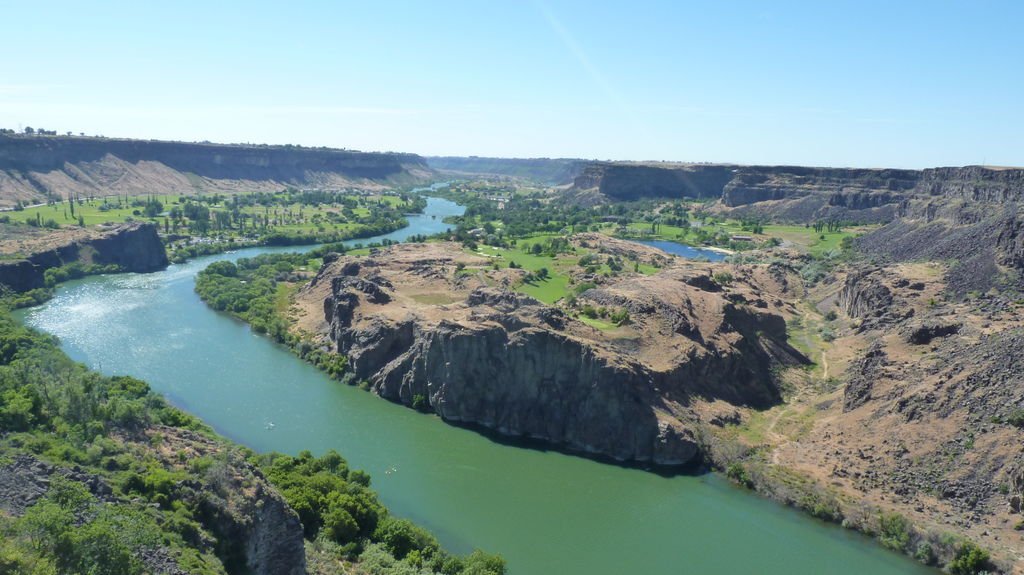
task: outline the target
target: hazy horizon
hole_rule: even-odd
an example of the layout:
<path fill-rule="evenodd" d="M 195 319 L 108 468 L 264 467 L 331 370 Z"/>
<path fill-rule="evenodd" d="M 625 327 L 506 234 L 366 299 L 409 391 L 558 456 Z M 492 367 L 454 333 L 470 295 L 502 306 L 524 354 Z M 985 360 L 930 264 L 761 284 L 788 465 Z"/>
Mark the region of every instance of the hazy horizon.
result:
<path fill-rule="evenodd" d="M 1024 79 L 1012 71 L 1024 50 L 1024 39 L 1016 31 L 1024 6 L 1006 1 L 972 5 L 926 3 L 729 4 L 657 1 L 597 6 L 576 0 L 485 4 L 468 2 L 296 3 L 285 10 L 268 3 L 151 5 L 114 1 L 99 8 L 67 2 L 9 3 L 4 8 L 11 26 L 0 41 L 10 57 L 0 64 L 0 128 L 25 127 L 128 138 L 308 146 L 416 153 L 425 156 L 462 156 L 890 168 L 920 168 L 967 165 L 1016 166 L 1024 165 L 1024 123 L 1020 103 Z"/>

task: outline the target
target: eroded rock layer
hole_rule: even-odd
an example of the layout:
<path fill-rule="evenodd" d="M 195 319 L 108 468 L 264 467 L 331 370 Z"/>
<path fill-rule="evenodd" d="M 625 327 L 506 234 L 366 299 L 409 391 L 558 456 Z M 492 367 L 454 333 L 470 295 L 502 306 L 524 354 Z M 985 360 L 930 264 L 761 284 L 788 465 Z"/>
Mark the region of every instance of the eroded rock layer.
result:
<path fill-rule="evenodd" d="M 310 285 L 300 291 L 299 302 L 309 309 L 322 308 L 324 320 L 312 323 L 335 350 L 350 357 L 353 374 L 382 396 L 412 406 L 430 408 L 447 420 L 478 425 L 509 436 L 534 438 L 573 450 L 622 460 L 672 465 L 692 462 L 700 455 L 690 403 L 695 398 L 719 399 L 738 404 L 766 406 L 780 399 L 772 373 L 773 365 L 798 363 L 805 360 L 786 343 L 785 322 L 777 310 L 787 305 L 762 291 L 767 272 L 758 269 L 727 287 L 714 282 L 707 268 L 680 265 L 650 277 L 637 276 L 580 294 L 580 299 L 629 311 L 630 325 L 610 331 L 600 330 L 574 319 L 564 311 L 502 287 L 516 270 L 493 270 L 488 259 L 465 253 L 456 243 L 393 246 L 367 258 L 350 257 L 330 258 Z"/>
<path fill-rule="evenodd" d="M 8 259 L 0 262 L 0 288 L 20 292 L 43 287 L 45 270 L 77 262 L 104 266 L 113 265 L 126 272 L 150 272 L 165 268 L 169 262 L 155 224 L 137 222 L 118 225 L 99 230 L 71 228 L 37 238 L 3 243 L 0 247 L 0 255 Z"/>
<path fill-rule="evenodd" d="M 825 168 L 792 166 L 752 166 L 705 164 L 612 162 L 591 162 L 582 168 L 567 196 L 571 200 L 587 203 L 636 200 L 647 198 L 720 198 L 722 208 L 737 217 L 758 217 L 800 222 L 822 219 L 835 219 L 865 223 L 887 222 L 904 215 L 911 201 L 922 203 L 964 200 L 991 203 L 1024 200 L 1024 170 L 973 166 L 914 170 L 892 169 Z"/>
<path fill-rule="evenodd" d="M 18 200 L 31 203 L 72 196 L 102 196 L 114 194 L 160 194 L 265 190 L 276 191 L 287 185 L 324 188 L 371 187 L 387 184 L 415 182 L 432 173 L 421 157 L 411 154 L 360 152 L 347 150 L 290 146 L 225 145 L 219 144 L 54 136 L 0 136 L 0 207 L 12 206 Z"/>

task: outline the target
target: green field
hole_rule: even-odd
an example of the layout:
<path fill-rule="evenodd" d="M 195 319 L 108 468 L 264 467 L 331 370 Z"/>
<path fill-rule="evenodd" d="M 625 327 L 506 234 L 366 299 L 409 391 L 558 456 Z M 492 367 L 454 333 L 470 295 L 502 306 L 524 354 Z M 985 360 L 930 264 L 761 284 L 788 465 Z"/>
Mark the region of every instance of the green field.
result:
<path fill-rule="evenodd" d="M 513 262 L 524 270 L 531 272 L 547 269 L 549 275 L 545 278 L 537 278 L 517 285 L 513 289 L 546 303 L 552 304 L 565 297 L 570 293 L 573 287 L 571 276 L 573 270 L 579 271 L 580 259 L 592 250 L 581 249 L 559 254 L 554 257 L 547 255 L 538 255 L 530 252 L 532 245 L 560 236 L 556 234 L 536 234 L 517 240 L 515 247 L 505 248 L 484 245 L 478 246 L 476 250 L 467 250 L 468 252 L 493 259 L 499 267 L 508 267 Z M 641 274 L 649 275 L 657 272 L 658 268 L 643 263 L 637 266 L 637 262 L 623 258 L 623 272 L 631 272 L 638 267 Z M 595 266 L 597 275 L 610 275 L 614 273 L 606 262 Z"/>
<path fill-rule="evenodd" d="M 141 208 L 126 206 L 124 196 L 95 199 L 75 202 L 73 218 L 71 214 L 69 203 L 65 201 L 51 205 L 28 208 L 18 211 L 5 212 L 13 221 L 24 222 L 34 220 L 38 217 L 44 221 L 53 219 L 60 227 L 79 225 L 78 216 L 82 217 L 86 227 L 130 221 L 157 221 L 142 215 Z M 165 206 L 176 204 L 191 196 L 177 195 L 162 195 L 154 197 Z M 140 213 L 134 215 L 133 211 Z"/>
<path fill-rule="evenodd" d="M 377 204 L 391 211 L 412 209 L 412 205 L 397 195 L 351 196 L 338 195 L 339 202 L 313 205 L 296 202 L 270 205 L 249 205 L 235 207 L 230 204 L 232 195 L 214 196 L 221 201 L 203 203 L 213 216 L 218 212 L 236 211 L 248 223 L 251 232 L 254 222 L 268 219 L 273 232 L 295 235 L 353 231 L 359 228 L 379 210 Z M 68 201 L 4 213 L 14 222 L 37 222 L 48 226 L 73 227 L 82 224 L 87 227 L 135 221 L 149 221 L 160 225 L 165 231 L 185 233 L 189 218 L 174 219 L 175 208 L 182 209 L 188 202 L 195 202 L 200 196 L 188 195 L 129 196 L 114 196 L 75 201 L 73 211 Z M 158 201 L 162 208 L 156 216 L 146 216 L 145 206 L 132 204 L 145 202 L 150 199 Z M 245 230 L 234 221 L 230 229 L 211 229 L 224 235 L 237 235 Z M 357 206 L 348 208 L 340 203 L 341 199 L 347 199 Z M 236 194 L 244 199 L 248 194 Z M 285 197 L 275 193 L 274 198 Z"/>

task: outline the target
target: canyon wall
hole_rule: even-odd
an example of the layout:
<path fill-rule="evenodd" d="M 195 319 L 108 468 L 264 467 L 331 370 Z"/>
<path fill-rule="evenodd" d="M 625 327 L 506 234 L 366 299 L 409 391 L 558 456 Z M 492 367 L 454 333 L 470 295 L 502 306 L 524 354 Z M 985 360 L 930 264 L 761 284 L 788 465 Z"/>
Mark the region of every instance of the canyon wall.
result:
<path fill-rule="evenodd" d="M 35 204 L 51 197 L 67 197 L 71 195 L 150 194 L 275 190 L 287 186 L 326 188 L 367 187 L 420 182 L 430 177 L 431 171 L 422 158 L 412 154 L 361 152 L 337 149 L 288 146 L 225 145 L 219 144 L 76 137 L 32 136 L 0 136 L 0 207 L 11 206 L 18 200 Z"/>
<path fill-rule="evenodd" d="M 77 229 L 55 234 L 47 240 L 47 245 L 27 246 L 27 253 L 5 254 L 9 259 L 0 262 L 0 288 L 19 292 L 44 287 L 45 270 L 77 262 L 87 265 L 116 266 L 126 272 L 150 272 L 165 268 L 169 262 L 155 224 L 135 222 L 116 226 L 100 231 Z"/>
<path fill-rule="evenodd" d="M 883 223 L 907 215 L 910 202 L 940 201 L 944 203 L 959 200 L 987 203 L 1014 202 L 1024 200 L 1024 169 L 1006 169 L 977 166 L 937 168 L 925 170 L 826 168 L 791 166 L 756 166 L 656 163 L 597 162 L 585 165 L 566 196 L 569 200 L 589 204 L 611 201 L 630 201 L 648 198 L 718 198 L 722 208 L 737 217 L 759 217 L 803 223 L 812 220 L 831 219 L 867 223 Z"/>

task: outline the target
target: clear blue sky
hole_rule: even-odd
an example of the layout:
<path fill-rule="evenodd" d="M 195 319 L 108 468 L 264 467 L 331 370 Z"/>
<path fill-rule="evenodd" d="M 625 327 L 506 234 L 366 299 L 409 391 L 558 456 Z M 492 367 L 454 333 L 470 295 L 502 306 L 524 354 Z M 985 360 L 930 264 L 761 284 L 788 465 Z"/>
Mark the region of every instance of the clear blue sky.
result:
<path fill-rule="evenodd" d="M 127 137 L 296 144 L 440 154 L 906 167 L 971 164 L 1024 165 L 1024 1 L 738 2 L 523 0 L 304 2 L 56 2 L 0 1 L 4 24 L 0 37 L 0 124 Z"/>

